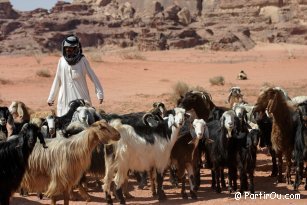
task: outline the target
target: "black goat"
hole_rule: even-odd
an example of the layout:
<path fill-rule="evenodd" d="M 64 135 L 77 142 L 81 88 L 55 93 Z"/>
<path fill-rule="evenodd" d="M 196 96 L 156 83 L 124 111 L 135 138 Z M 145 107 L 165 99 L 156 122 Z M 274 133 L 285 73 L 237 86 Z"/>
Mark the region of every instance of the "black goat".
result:
<path fill-rule="evenodd" d="M 248 190 L 248 183 L 247 176 L 248 174 L 250 184 L 249 185 L 249 189 L 251 193 L 254 193 L 254 173 L 256 165 L 256 161 L 257 147 L 259 141 L 260 135 L 260 131 L 257 129 L 253 129 L 249 132 L 239 132 L 234 138 L 234 148 L 233 152 L 235 153 L 236 167 L 231 167 L 235 169 L 230 171 L 232 177 L 235 177 L 233 178 L 234 186 L 234 190 L 236 190 L 237 184 L 236 185 L 237 175 L 237 170 L 238 168 L 240 179 L 240 192 L 243 192 Z"/>
<path fill-rule="evenodd" d="M 227 167 L 231 170 L 235 170 L 236 163 L 235 162 L 234 147 L 233 138 L 236 133 L 234 127 L 235 129 L 235 115 L 234 111 L 226 111 L 222 116 L 220 120 L 214 120 L 207 123 L 210 138 L 214 143 L 204 143 L 205 149 L 208 155 L 208 167 L 211 168 L 212 178 L 212 188 L 217 190 L 216 192 L 220 193 L 221 189 L 220 182 L 222 185 L 222 187 L 226 187 L 224 179 L 224 174 L 223 170 Z M 234 179 L 230 172 L 229 177 L 229 189 L 233 191 L 233 185 L 232 183 Z"/>
<path fill-rule="evenodd" d="M 254 172 L 256 165 L 256 156 L 258 141 L 259 143 L 260 131 L 257 129 L 253 129 L 249 132 L 250 126 L 248 123 L 247 112 L 245 107 L 239 104 L 233 105 L 233 109 L 235 112 L 237 117 L 236 124 L 236 134 L 233 140 L 234 150 L 231 152 L 234 153 L 236 163 L 236 167 L 230 167 L 234 170 L 230 170 L 230 174 L 233 178 L 234 186 L 233 186 L 235 190 L 237 186 L 236 179 L 237 181 L 237 169 L 239 170 L 240 182 L 240 192 L 247 191 L 248 182 L 247 179 L 248 174 L 250 181 L 250 191 L 254 194 Z"/>
<path fill-rule="evenodd" d="M 298 103 L 298 108 L 295 123 L 296 121 L 296 132 L 295 136 L 294 153 L 294 157 L 296 168 L 296 176 L 295 181 L 293 185 L 295 190 L 297 190 L 302 181 L 304 169 L 304 161 L 306 165 L 307 159 L 307 101 L 304 102 L 299 104 Z M 307 165 L 305 168 L 306 181 L 305 182 L 305 190 L 307 190 L 307 174 L 306 176 L 307 169 Z"/>
<path fill-rule="evenodd" d="M 22 128 L 19 134 L 11 137 L 12 138 L 5 142 L 0 142 L 0 165 L 1 163 L 0 172 L 0 205 L 9 205 L 9 200 L 13 192 L 17 190 L 20 184 L 26 169 L 28 165 L 28 159 L 36 143 L 38 137 L 41 143 L 45 148 L 45 142 L 40 130 L 36 125 L 26 123 Z"/>

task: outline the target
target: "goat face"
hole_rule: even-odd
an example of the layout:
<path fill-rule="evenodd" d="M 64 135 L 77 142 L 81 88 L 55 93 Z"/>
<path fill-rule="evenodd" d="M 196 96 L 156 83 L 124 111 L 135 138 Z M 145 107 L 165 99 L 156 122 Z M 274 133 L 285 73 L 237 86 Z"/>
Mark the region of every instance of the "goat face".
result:
<path fill-rule="evenodd" d="M 49 130 L 49 133 L 52 137 L 55 133 L 55 129 L 56 131 L 55 124 L 55 116 L 51 115 L 48 115 L 46 118 L 46 122 Z"/>
<path fill-rule="evenodd" d="M 91 127 L 95 129 L 97 132 L 99 140 L 100 141 L 104 144 L 111 144 L 119 140 L 120 138 L 120 134 L 116 129 L 111 126 L 104 120 L 100 120 L 92 124 Z"/>
<path fill-rule="evenodd" d="M 196 137 L 200 139 L 202 139 L 204 137 L 209 138 L 209 133 L 208 128 L 205 121 L 202 119 L 194 119 L 193 123 L 193 127 L 196 134 Z"/>
<path fill-rule="evenodd" d="M 306 130 L 307 126 L 307 101 L 303 101 L 305 102 L 298 104 L 298 108 L 302 118 L 303 124 Z"/>
<path fill-rule="evenodd" d="M 234 111 L 230 110 L 225 112 L 224 112 L 221 118 L 221 126 L 223 130 L 225 128 L 227 130 L 227 134 L 226 136 L 227 138 L 231 138 L 232 136 L 232 130 L 234 130 L 235 126 L 235 115 Z"/>
<path fill-rule="evenodd" d="M 26 105 L 23 102 L 19 101 L 13 101 L 9 107 L 9 110 L 15 121 L 25 122 L 30 120 L 30 116 L 27 109 Z"/>
<path fill-rule="evenodd" d="M 164 118 L 166 113 L 166 108 L 164 104 L 165 103 L 159 102 L 155 102 L 154 104 L 153 102 L 153 107 L 154 109 L 158 109 L 159 113 L 162 118 Z"/>
<path fill-rule="evenodd" d="M 185 109 L 181 108 L 177 108 L 179 107 L 175 108 L 174 107 L 175 114 L 174 119 L 174 123 L 176 126 L 180 126 L 180 127 L 184 124 L 185 120 L 185 119 L 189 118 L 189 115 L 185 113 Z"/>
<path fill-rule="evenodd" d="M 234 111 L 237 117 L 239 118 L 240 122 L 243 122 L 245 120 L 247 124 L 247 113 L 246 109 L 242 106 L 238 104 L 235 104 L 233 108 Z"/>
<path fill-rule="evenodd" d="M 10 114 L 9 109 L 6 107 L 0 107 L 0 125 L 5 126 L 9 118 Z"/>
<path fill-rule="evenodd" d="M 22 128 L 20 132 L 20 133 L 23 137 L 23 139 L 26 143 L 27 141 L 27 145 L 31 150 L 35 145 L 38 137 L 39 139 L 41 144 L 46 148 L 45 146 L 45 142 L 41 132 L 40 133 L 40 128 L 34 124 L 30 123 L 26 123 Z"/>

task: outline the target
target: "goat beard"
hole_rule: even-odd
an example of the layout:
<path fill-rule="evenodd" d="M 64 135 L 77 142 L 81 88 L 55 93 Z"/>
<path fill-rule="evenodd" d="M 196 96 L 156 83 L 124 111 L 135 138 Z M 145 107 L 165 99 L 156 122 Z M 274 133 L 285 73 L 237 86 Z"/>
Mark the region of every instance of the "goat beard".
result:
<path fill-rule="evenodd" d="M 227 129 L 227 133 L 226 136 L 227 138 L 231 138 L 232 136 L 232 129 Z"/>

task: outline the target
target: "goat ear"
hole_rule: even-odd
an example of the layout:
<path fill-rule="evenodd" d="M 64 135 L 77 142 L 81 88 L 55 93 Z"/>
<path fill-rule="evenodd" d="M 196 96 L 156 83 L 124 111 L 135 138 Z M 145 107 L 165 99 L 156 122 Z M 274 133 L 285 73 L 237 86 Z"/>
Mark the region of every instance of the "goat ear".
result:
<path fill-rule="evenodd" d="M 224 123 L 225 119 L 223 115 L 220 119 L 220 125 L 223 129 L 224 126 Z"/>
<path fill-rule="evenodd" d="M 24 109 L 21 103 L 18 103 L 17 110 L 17 112 L 20 118 L 23 118 L 24 114 L 24 110 L 22 109 Z"/>

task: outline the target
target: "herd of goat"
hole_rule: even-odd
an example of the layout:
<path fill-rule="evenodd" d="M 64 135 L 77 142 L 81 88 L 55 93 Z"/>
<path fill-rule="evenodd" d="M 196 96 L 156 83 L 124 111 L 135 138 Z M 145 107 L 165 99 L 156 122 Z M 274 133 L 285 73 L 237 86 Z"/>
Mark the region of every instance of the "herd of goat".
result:
<path fill-rule="evenodd" d="M 211 169 L 211 186 L 218 194 L 226 185 L 224 169 L 228 169 L 228 191 L 255 192 L 254 177 L 258 147 L 267 147 L 272 157 L 272 175 L 279 182 L 283 182 L 283 156 L 286 163 L 286 183 L 291 184 L 291 167 L 295 166 L 294 190 L 298 189 L 304 177 L 306 177 L 305 190 L 307 189 L 307 96 L 300 96 L 290 99 L 286 91 L 279 87 L 270 87 L 262 90 L 255 104 L 251 105 L 245 102 L 239 87 L 231 87 L 228 99 L 229 107 L 220 107 L 215 105 L 210 94 L 204 91 L 190 91 L 180 97 L 175 108 L 167 110 L 163 102 L 155 103 L 150 111 L 125 114 L 109 114 L 91 107 L 82 98 L 70 102 L 70 110 L 63 116 L 50 115 L 45 118 L 31 118 L 26 106 L 20 101 L 14 102 L 8 107 L 0 107 L 0 205 L 9 205 L 11 195 L 18 191 L 23 195 L 33 191 L 40 197 L 45 196 L 50 198 L 52 205 L 56 205 L 56 196 L 60 195 L 64 196 L 64 205 L 68 205 L 70 199 L 74 198 L 73 190 L 77 189 L 83 199 L 90 202 L 91 198 L 87 191 L 87 180 L 89 176 L 94 177 L 104 191 L 107 204 L 113 204 L 113 196 L 117 198 L 121 204 L 125 204 L 127 199 L 132 197 L 127 188 L 132 173 L 138 180 L 140 188 L 145 187 L 149 178 L 152 194 L 160 200 L 167 199 L 163 187 L 163 179 L 167 172 L 171 183 L 176 186 L 181 183 L 181 198 L 188 198 L 185 185 L 188 176 L 190 198 L 196 199 L 198 190 L 201 184 L 201 168 Z M 236 186 L 238 177 L 240 187 Z"/>

